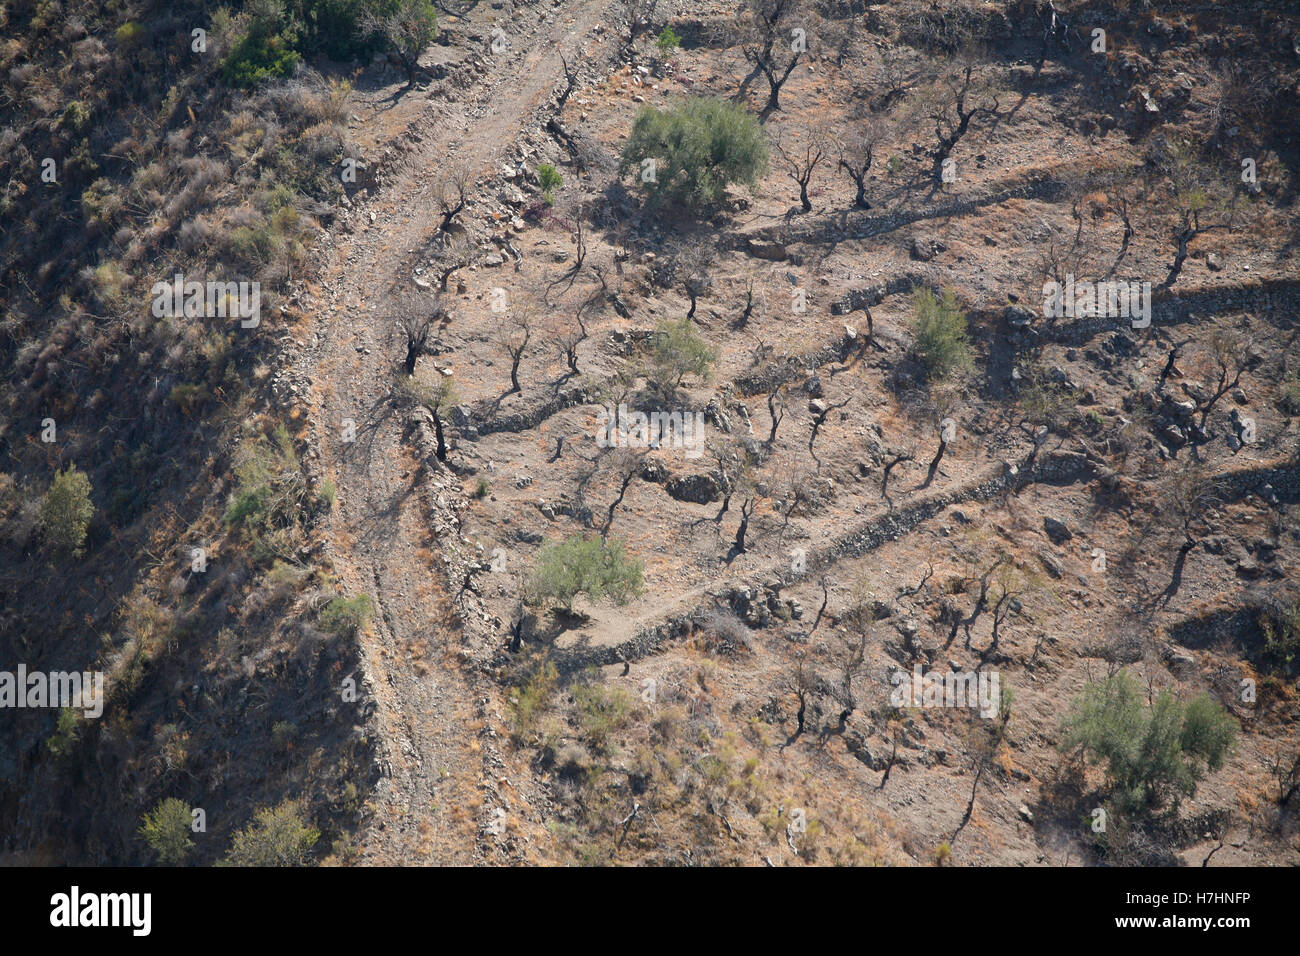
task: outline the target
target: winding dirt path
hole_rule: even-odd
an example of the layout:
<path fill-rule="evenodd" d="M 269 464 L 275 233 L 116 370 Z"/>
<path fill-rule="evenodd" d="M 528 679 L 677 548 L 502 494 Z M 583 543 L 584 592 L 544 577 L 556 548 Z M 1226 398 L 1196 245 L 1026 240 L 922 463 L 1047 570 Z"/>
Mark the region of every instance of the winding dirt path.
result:
<path fill-rule="evenodd" d="M 388 308 L 392 290 L 409 285 L 417 254 L 432 239 L 438 221 L 434 171 L 453 158 L 478 174 L 503 157 L 563 77 L 560 53 L 573 60 L 614 53 L 614 38 L 596 36 L 592 28 L 608 21 L 611 0 L 574 0 L 559 6 L 531 5 L 507 28 L 521 29 L 520 19 L 531 18 L 528 35 L 509 32 L 511 45 L 476 83 L 436 104 L 412 91 L 389 108 L 384 123 L 403 125 L 412 148 L 386 169 L 384 184 L 352 217 L 355 232 L 338 229 L 322 246 L 320 264 L 301 306 L 312 321 L 294 375 L 310 384 L 310 446 L 319 452 L 319 469 L 337 485 L 338 501 L 326 529 L 326 552 L 346 593 L 370 593 L 377 615 L 360 640 L 366 681 L 378 707 L 382 777 L 369 802 L 370 824 L 358 841 L 362 862 L 463 864 L 520 861 L 522 851 L 498 837 L 492 825 L 512 788 L 495 742 L 494 684 L 460 663 L 461 623 L 456 620 L 437 555 L 446 539 L 433 529 L 446 526 L 461 492 L 459 479 L 442 469 L 423 467 L 405 434 L 405 422 L 388 400 L 400 344 Z M 473 22 L 491 11 L 474 11 L 467 25 L 487 36 L 491 27 Z M 356 442 L 342 441 L 343 421 L 356 422 Z"/>

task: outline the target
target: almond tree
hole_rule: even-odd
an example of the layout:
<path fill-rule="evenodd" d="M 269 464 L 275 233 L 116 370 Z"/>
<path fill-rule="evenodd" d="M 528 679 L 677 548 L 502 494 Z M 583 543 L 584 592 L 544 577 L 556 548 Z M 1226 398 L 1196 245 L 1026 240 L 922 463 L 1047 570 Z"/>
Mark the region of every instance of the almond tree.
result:
<path fill-rule="evenodd" d="M 568 372 L 561 378 L 560 382 L 581 374 L 578 363 L 578 350 L 581 344 L 590 336 L 584 318 L 585 309 L 591 304 L 591 300 L 587 300 L 575 310 L 575 326 L 558 334 L 554 340 L 566 362 Z"/>
<path fill-rule="evenodd" d="M 876 149 L 882 138 L 881 126 L 876 123 L 868 123 L 864 129 L 853 133 L 838 141 L 837 168 L 852 180 L 856 189 L 854 204 L 856 208 L 866 210 L 872 207 L 866 196 L 866 185 Z"/>
<path fill-rule="evenodd" d="M 967 736 L 966 758 L 969 769 L 973 772 L 972 787 L 967 807 L 952 839 L 957 837 L 971 819 L 978 789 L 986 773 L 995 767 L 1001 748 L 1007 737 L 1007 726 L 1011 717 L 1012 692 L 1005 688 L 998 704 L 998 715 L 991 719 L 980 716 L 973 717 Z"/>
<path fill-rule="evenodd" d="M 472 178 L 466 166 L 457 164 L 440 175 L 434 184 L 435 194 L 442 220 L 438 227 L 439 232 L 446 233 L 451 227 L 454 220 L 467 206 L 468 192 Z"/>
<path fill-rule="evenodd" d="M 952 615 L 952 628 L 944 647 L 949 647 L 955 639 L 958 629 L 963 627 L 965 634 L 964 648 L 969 650 L 972 638 L 971 629 L 978 619 L 989 607 L 989 599 L 992 577 L 1004 563 L 1011 559 L 1005 554 L 996 559 L 978 578 L 963 578 L 961 583 L 966 584 L 976 581 L 981 585 L 974 607 L 968 616 L 963 617 L 958 613 Z"/>
<path fill-rule="evenodd" d="M 980 92 L 979 85 L 972 82 L 973 64 L 968 62 L 963 69 L 951 73 L 937 85 L 930 117 L 935 123 L 936 146 L 931 153 L 934 161 L 933 174 L 936 182 L 941 182 L 944 163 L 960 141 L 969 131 L 971 122 L 976 119 L 997 117 L 1000 106 L 1000 100 L 995 96 L 990 97 Z"/>
<path fill-rule="evenodd" d="M 864 631 L 857 639 L 848 641 L 845 648 L 845 655 L 841 664 L 839 680 L 834 690 L 834 698 L 840 703 L 842 708 L 838 718 L 838 724 L 841 732 L 846 728 L 848 719 L 858 707 L 858 700 L 852 683 L 864 666 L 869 635 Z"/>
<path fill-rule="evenodd" d="M 1167 141 L 1154 149 L 1150 159 L 1163 175 L 1177 216 L 1172 235 L 1177 250 L 1169 272 L 1161 287 L 1166 289 L 1172 287 L 1182 270 L 1189 251 L 1189 242 L 1201 235 L 1212 231 L 1232 228 L 1234 221 L 1237 190 L 1229 194 L 1222 177 L 1202 163 L 1194 145 L 1184 141 Z"/>
<path fill-rule="evenodd" d="M 511 360 L 510 376 L 511 380 L 511 387 L 506 395 L 518 393 L 522 390 L 518 378 L 518 372 L 522 357 L 531 339 L 531 325 L 526 317 L 518 317 L 513 320 L 512 324 L 500 333 L 500 343 L 510 356 Z"/>
<path fill-rule="evenodd" d="M 606 520 L 600 532 L 602 539 L 606 539 L 612 526 L 616 509 L 623 501 L 632 481 L 641 473 L 647 452 L 644 450 L 616 449 L 612 455 L 611 466 L 618 488 L 617 497 L 609 504 Z"/>
<path fill-rule="evenodd" d="M 635 43 L 638 37 L 652 28 L 652 20 L 659 0 L 623 0 L 622 9 L 628 21 L 628 40 L 629 44 Z"/>
<path fill-rule="evenodd" d="M 778 427 L 787 410 L 784 384 L 770 392 L 767 401 L 768 408 L 771 419 L 771 426 L 769 435 L 766 444 L 770 447 L 774 444 Z"/>
<path fill-rule="evenodd" d="M 940 434 L 940 440 L 936 454 L 929 465 L 926 477 L 920 488 L 924 489 L 929 487 L 938 471 L 941 462 L 949 446 L 949 431 L 941 423 Z"/>
<path fill-rule="evenodd" d="M 420 54 L 438 37 L 437 16 L 429 0 L 398 0 L 389 13 L 381 15 L 374 9 L 367 9 L 362 16 L 359 24 L 366 33 L 378 34 L 390 48 L 390 55 L 396 57 L 408 75 L 407 89 L 414 87 Z"/>
<path fill-rule="evenodd" d="M 716 247 L 707 234 L 700 233 L 691 236 L 675 239 L 666 253 L 657 257 L 651 269 L 651 279 L 657 285 L 667 288 L 680 284 L 690 301 L 690 307 L 686 314 L 688 318 L 693 318 L 697 308 L 697 299 L 712 289 L 713 281 L 710 269 L 716 254 Z"/>
<path fill-rule="evenodd" d="M 760 119 L 765 120 L 771 113 L 780 110 L 779 93 L 806 50 L 806 39 L 811 23 L 811 12 L 798 0 L 748 0 L 744 24 L 745 38 L 742 42 L 743 55 L 754 66 L 754 72 L 743 82 L 738 96 L 744 96 L 750 77 L 761 72 L 769 84 L 768 100 L 760 113 Z M 800 22 L 794 22 L 797 13 Z"/>
<path fill-rule="evenodd" d="M 814 445 L 820 429 L 824 424 L 827 417 L 831 412 L 845 407 L 851 400 L 851 396 L 838 403 L 828 405 L 822 410 L 814 414 L 809 443 L 809 453 L 817 464 L 819 472 L 821 464 L 814 451 Z"/>
<path fill-rule="evenodd" d="M 1209 529 L 1207 516 L 1220 502 L 1216 483 L 1200 463 L 1185 467 L 1175 468 L 1163 479 L 1158 492 L 1159 514 L 1165 524 L 1181 538 L 1174 561 L 1170 583 L 1162 596 L 1166 602 L 1176 594 L 1180 586 L 1185 563 L 1190 553 L 1200 545 L 1203 535 Z"/>
<path fill-rule="evenodd" d="M 792 144 L 787 144 L 783 135 L 776 138 L 774 147 L 779 157 L 787 168 L 789 177 L 799 186 L 801 207 L 804 213 L 811 212 L 813 208 L 808 195 L 808 187 L 814 172 L 824 159 L 828 150 L 825 138 L 817 133 L 808 133 L 802 149 Z"/>
<path fill-rule="evenodd" d="M 403 365 L 405 373 L 408 377 L 414 375 L 418 358 L 428 351 L 428 342 L 434 320 L 445 315 L 445 310 L 440 297 L 436 296 L 431 299 L 424 296 L 409 294 L 401 297 L 397 304 L 397 325 L 406 342 L 406 352 Z"/>
<path fill-rule="evenodd" d="M 916 460 L 913 448 L 896 453 L 884 466 L 881 487 L 881 497 L 885 499 L 891 511 L 893 507 L 893 502 L 888 495 L 887 488 L 892 470 L 899 465 Z"/>
<path fill-rule="evenodd" d="M 1196 411 L 1200 415 L 1199 430 L 1204 434 L 1208 418 L 1214 407 L 1223 396 L 1237 387 L 1244 372 L 1252 366 L 1250 351 L 1250 341 L 1230 331 L 1216 330 L 1211 337 L 1207 351 L 1214 368 L 1215 381 L 1211 386 L 1212 392 L 1203 400 L 1198 401 Z"/>

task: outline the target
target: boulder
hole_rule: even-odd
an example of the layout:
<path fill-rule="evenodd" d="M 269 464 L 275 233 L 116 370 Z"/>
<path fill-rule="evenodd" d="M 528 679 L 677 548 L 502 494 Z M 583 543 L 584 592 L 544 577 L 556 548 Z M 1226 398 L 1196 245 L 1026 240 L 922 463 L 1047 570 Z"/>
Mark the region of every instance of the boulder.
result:
<path fill-rule="evenodd" d="M 748 252 L 755 257 L 771 261 L 784 261 L 787 257 L 787 250 L 783 243 L 751 239 L 748 242 Z"/>
<path fill-rule="evenodd" d="M 722 493 L 719 483 L 713 476 L 705 474 L 697 474 L 674 478 L 666 483 L 665 489 L 672 498 L 681 501 L 702 504 L 707 504 L 720 500 Z"/>
<path fill-rule="evenodd" d="M 1049 516 L 1043 518 L 1044 529 L 1046 533 L 1055 544 L 1060 545 L 1073 538 L 1073 533 L 1064 522 Z"/>

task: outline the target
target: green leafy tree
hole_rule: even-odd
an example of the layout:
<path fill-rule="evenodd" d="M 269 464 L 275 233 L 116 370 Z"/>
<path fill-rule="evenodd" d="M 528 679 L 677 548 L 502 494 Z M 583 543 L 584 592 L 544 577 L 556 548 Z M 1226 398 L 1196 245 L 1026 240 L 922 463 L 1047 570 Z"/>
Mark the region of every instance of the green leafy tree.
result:
<path fill-rule="evenodd" d="M 1064 737 L 1059 746 L 1064 753 L 1081 752 L 1089 761 L 1106 764 L 1107 782 L 1121 807 L 1132 810 L 1152 809 L 1194 795 L 1197 783 L 1206 772 L 1221 769 L 1235 740 L 1236 724 L 1220 705 L 1203 693 L 1185 702 L 1164 691 L 1148 706 L 1143 689 L 1123 670 L 1103 682 L 1090 684 L 1073 703 L 1063 726 Z"/>
<path fill-rule="evenodd" d="M 562 177 L 553 164 L 543 162 L 538 165 L 537 172 L 539 186 L 548 205 L 553 203 L 556 190 L 562 185 Z"/>
<path fill-rule="evenodd" d="M 224 81 L 230 85 L 245 88 L 251 88 L 266 79 L 290 75 L 301 58 L 296 48 L 300 29 L 298 23 L 280 0 L 256 0 L 248 5 L 249 21 L 247 31 L 232 47 L 222 64 Z"/>
<path fill-rule="evenodd" d="M 912 293 L 915 316 L 913 321 L 914 351 L 935 379 L 942 379 L 971 365 L 971 358 L 967 335 L 967 320 L 957 303 L 953 291 L 946 287 L 938 299 L 929 288 L 919 287 Z"/>
<path fill-rule="evenodd" d="M 257 812 L 254 821 L 235 835 L 230 851 L 223 863 L 228 866 L 301 866 L 306 864 L 311 850 L 319 838 L 321 832 L 304 821 L 302 807 L 296 801 L 287 801 L 274 808 L 266 808 Z"/>
<path fill-rule="evenodd" d="M 194 846 L 191 836 L 192 809 L 180 799 L 168 797 L 144 815 L 140 831 L 149 847 L 157 854 L 158 861 L 166 865 L 177 865 L 183 862 Z"/>
<path fill-rule="evenodd" d="M 662 112 L 649 106 L 638 112 L 621 158 L 620 173 L 634 168 L 654 203 L 675 202 L 694 212 L 722 200 L 727 184 L 737 181 L 752 186 L 768 167 L 769 151 L 763 130 L 757 120 L 738 105 L 711 98 L 691 98 Z"/>
<path fill-rule="evenodd" d="M 644 591 L 642 563 L 626 556 L 623 543 L 595 538 L 586 540 L 576 535 L 563 542 L 549 545 L 541 550 L 536 567 L 528 585 L 529 602 L 535 604 L 551 599 L 560 603 L 567 611 L 571 611 L 574 598 L 579 594 L 585 594 L 592 602 L 608 597 L 621 606 Z"/>
<path fill-rule="evenodd" d="M 92 488 L 88 477 L 73 465 L 57 473 L 41 504 L 40 515 L 45 543 L 58 554 L 79 557 L 84 553 L 84 545 L 94 508 L 90 498 Z"/>
<path fill-rule="evenodd" d="M 705 381 L 710 377 L 712 368 L 718 357 L 718 351 L 697 333 L 691 319 L 684 318 L 680 320 L 666 320 L 658 324 L 652 343 L 652 358 L 656 380 L 666 385 L 679 386 L 688 374 L 694 375 Z"/>
<path fill-rule="evenodd" d="M 670 25 L 665 25 L 657 39 L 655 45 L 660 54 L 666 56 L 680 47 L 681 37 L 674 31 Z"/>

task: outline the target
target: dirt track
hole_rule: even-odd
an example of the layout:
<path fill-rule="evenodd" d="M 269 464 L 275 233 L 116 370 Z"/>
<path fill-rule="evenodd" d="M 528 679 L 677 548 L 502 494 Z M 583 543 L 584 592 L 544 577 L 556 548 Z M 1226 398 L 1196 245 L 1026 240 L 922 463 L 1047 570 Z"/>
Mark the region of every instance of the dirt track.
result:
<path fill-rule="evenodd" d="M 295 374 L 311 383 L 311 446 L 320 450 L 320 469 L 338 485 L 338 503 L 327 531 L 327 553 L 347 594 L 370 593 L 377 614 L 363 640 L 367 689 L 377 700 L 384 776 L 371 804 L 372 823 L 361 845 L 363 862 L 469 864 L 495 844 L 483 828 L 499 804 L 495 795 L 503 764 L 482 721 L 491 689 L 457 666 L 451 609 L 430 553 L 432 516 L 421 505 L 426 490 L 451 508 L 461 489 L 452 476 L 434 477 L 417 462 L 388 398 L 400 342 L 386 306 L 394 289 L 410 285 L 414 254 L 432 238 L 438 219 L 431 172 L 453 157 L 477 173 L 499 158 L 563 78 L 560 54 L 590 62 L 613 51 L 613 42 L 592 39 L 592 26 L 605 21 L 609 0 L 581 0 L 546 10 L 525 37 L 508 28 L 510 46 L 472 89 L 457 94 L 444 113 L 431 117 L 432 98 L 417 90 L 383 101 L 354 109 L 360 129 L 377 119 L 417 144 L 387 169 L 383 186 L 354 213 L 357 232 L 332 234 L 315 281 L 320 293 L 302 302 L 310 319 L 308 345 Z M 341 423 L 347 418 L 356 422 L 357 442 L 341 441 Z M 471 29 L 484 11 L 477 10 L 458 26 Z"/>

